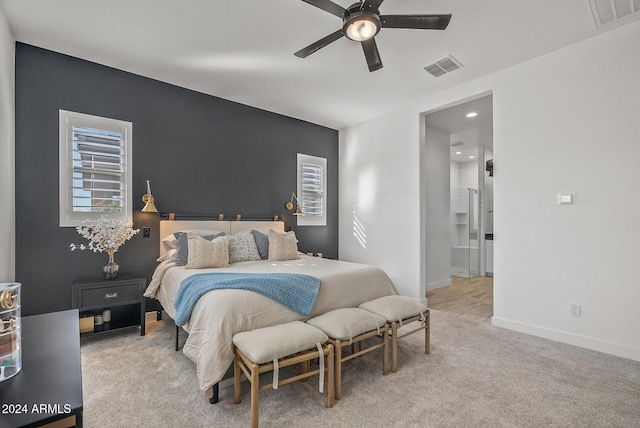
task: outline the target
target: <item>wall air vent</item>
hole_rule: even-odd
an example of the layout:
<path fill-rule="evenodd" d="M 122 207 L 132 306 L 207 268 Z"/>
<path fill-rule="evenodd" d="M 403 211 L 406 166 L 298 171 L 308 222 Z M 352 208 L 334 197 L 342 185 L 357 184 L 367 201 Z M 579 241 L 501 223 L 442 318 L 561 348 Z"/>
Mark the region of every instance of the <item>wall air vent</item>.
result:
<path fill-rule="evenodd" d="M 640 18 L 640 0 L 588 0 L 592 11 L 597 29 L 617 22 L 623 20 L 628 20 Z"/>
<path fill-rule="evenodd" d="M 450 55 L 432 64 L 431 64 L 423 68 L 429 73 L 435 77 L 438 77 L 458 69 L 462 67 L 462 64 L 457 61 L 457 60 Z"/>

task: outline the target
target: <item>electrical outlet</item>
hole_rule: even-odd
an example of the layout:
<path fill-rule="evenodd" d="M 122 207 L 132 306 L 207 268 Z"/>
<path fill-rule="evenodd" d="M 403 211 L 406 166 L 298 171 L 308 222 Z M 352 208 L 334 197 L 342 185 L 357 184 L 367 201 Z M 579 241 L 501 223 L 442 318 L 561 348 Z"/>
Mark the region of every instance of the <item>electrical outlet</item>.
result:
<path fill-rule="evenodd" d="M 142 229 L 143 233 L 143 238 L 149 238 L 151 233 L 151 231 L 150 227 L 145 227 Z"/>
<path fill-rule="evenodd" d="M 570 309 L 570 315 L 576 317 L 581 317 L 581 305 L 579 304 L 571 304 Z"/>

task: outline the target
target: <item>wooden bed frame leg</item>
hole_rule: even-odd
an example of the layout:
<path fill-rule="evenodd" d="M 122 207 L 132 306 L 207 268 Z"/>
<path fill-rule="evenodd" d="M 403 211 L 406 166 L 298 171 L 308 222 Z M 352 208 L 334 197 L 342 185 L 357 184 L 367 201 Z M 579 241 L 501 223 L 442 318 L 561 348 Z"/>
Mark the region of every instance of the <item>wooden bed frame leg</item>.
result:
<path fill-rule="evenodd" d="M 242 399 L 241 388 L 241 376 L 240 357 L 236 354 L 234 357 L 234 404 L 240 404 Z"/>
<path fill-rule="evenodd" d="M 430 354 L 430 312 L 427 308 L 427 310 L 425 314 L 425 321 L 426 325 L 425 332 L 425 354 Z"/>
<path fill-rule="evenodd" d="M 213 385 L 213 395 L 210 399 L 209 397 L 209 403 L 211 404 L 215 404 L 219 402 L 219 383 L 217 383 Z"/>
<path fill-rule="evenodd" d="M 178 339 L 179 335 L 179 326 L 176 325 L 176 329 L 175 346 L 175 351 L 178 351 L 179 349 Z"/>

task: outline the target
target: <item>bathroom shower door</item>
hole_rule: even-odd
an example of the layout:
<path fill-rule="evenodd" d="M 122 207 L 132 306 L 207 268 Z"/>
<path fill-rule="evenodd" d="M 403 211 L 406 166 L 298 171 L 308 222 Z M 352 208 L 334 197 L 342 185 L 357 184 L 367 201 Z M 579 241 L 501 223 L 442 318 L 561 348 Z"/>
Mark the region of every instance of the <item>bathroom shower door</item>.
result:
<path fill-rule="evenodd" d="M 452 191 L 451 206 L 451 242 L 452 246 L 451 275 L 467 278 L 478 276 L 480 272 L 479 227 L 480 216 L 479 193 L 477 189 L 465 188 L 459 188 Z"/>

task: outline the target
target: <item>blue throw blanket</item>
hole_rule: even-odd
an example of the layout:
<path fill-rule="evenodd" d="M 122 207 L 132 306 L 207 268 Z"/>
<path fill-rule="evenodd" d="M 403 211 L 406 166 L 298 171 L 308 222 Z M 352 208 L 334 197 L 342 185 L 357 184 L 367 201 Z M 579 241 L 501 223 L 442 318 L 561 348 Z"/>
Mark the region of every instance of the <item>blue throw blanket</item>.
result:
<path fill-rule="evenodd" d="M 200 297 L 211 290 L 220 289 L 241 289 L 257 292 L 303 315 L 308 316 L 314 305 L 318 295 L 321 283 L 320 279 L 312 276 L 300 274 L 270 273 L 206 273 L 193 275 L 183 280 L 179 288 L 174 304 L 176 311 L 175 323 L 179 326 L 186 324 L 196 303 Z"/>

